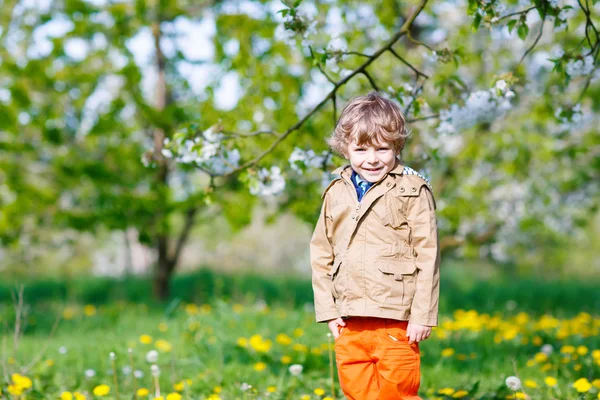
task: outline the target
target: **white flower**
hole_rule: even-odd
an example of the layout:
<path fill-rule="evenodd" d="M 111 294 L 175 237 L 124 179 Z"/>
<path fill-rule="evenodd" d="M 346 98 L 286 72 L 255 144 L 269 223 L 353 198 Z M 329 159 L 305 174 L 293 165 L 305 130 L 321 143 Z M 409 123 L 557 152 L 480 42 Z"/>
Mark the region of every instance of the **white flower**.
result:
<path fill-rule="evenodd" d="M 67 348 L 65 346 L 61 346 L 58 350 L 59 353 L 62 354 L 66 354 L 67 352 Z"/>
<path fill-rule="evenodd" d="M 299 376 L 303 371 L 303 366 L 299 364 L 292 364 L 291 366 L 290 364 L 289 370 L 290 374 L 294 376 Z"/>
<path fill-rule="evenodd" d="M 158 355 L 159 355 L 157 350 L 151 350 L 147 352 L 146 357 L 146 361 L 149 363 L 156 363 L 158 360 Z"/>
<path fill-rule="evenodd" d="M 549 356 L 553 353 L 554 349 L 552 345 L 550 344 L 544 344 L 539 351 Z"/>
<path fill-rule="evenodd" d="M 549 0 L 549 5 L 553 8 L 559 7 L 558 6 L 558 0 Z"/>
<path fill-rule="evenodd" d="M 128 375 L 130 374 L 132 370 L 131 367 L 126 365 L 127 366 L 123 366 L 122 371 L 122 372 L 124 375 Z"/>
<path fill-rule="evenodd" d="M 240 388 L 242 391 L 246 391 L 252 388 L 252 385 L 249 384 L 245 382 L 241 384 Z"/>
<path fill-rule="evenodd" d="M 284 190 L 286 185 L 285 180 L 281 174 L 280 167 L 274 166 L 269 170 L 263 168 L 258 173 L 258 180 L 251 185 L 250 190 L 250 194 L 261 196 L 273 196 L 281 194 Z"/>
<path fill-rule="evenodd" d="M 495 87 L 497 89 L 501 91 L 502 92 L 506 91 L 507 87 L 508 87 L 505 81 L 504 80 L 500 80 L 496 82 Z"/>
<path fill-rule="evenodd" d="M 115 360 L 116 358 L 116 356 L 114 352 L 110 352 L 109 355 L 109 359 L 111 360 Z"/>
<path fill-rule="evenodd" d="M 92 369 L 86 369 L 84 373 L 86 378 L 92 378 L 96 376 L 96 371 Z"/>
<path fill-rule="evenodd" d="M 140 379 L 144 377 L 144 375 L 143 371 L 139 370 L 135 370 L 133 375 L 134 375 L 135 378 Z"/>
<path fill-rule="evenodd" d="M 519 378 L 515 376 L 511 376 L 507 378 L 505 382 L 508 388 L 514 391 L 521 389 L 521 382 Z"/>
<path fill-rule="evenodd" d="M 161 150 L 161 154 L 166 158 L 173 158 L 173 153 L 169 150 L 164 148 L 162 149 Z"/>
<path fill-rule="evenodd" d="M 151 367 L 151 373 L 153 377 L 159 377 L 160 375 L 160 369 L 157 364 L 153 364 Z"/>

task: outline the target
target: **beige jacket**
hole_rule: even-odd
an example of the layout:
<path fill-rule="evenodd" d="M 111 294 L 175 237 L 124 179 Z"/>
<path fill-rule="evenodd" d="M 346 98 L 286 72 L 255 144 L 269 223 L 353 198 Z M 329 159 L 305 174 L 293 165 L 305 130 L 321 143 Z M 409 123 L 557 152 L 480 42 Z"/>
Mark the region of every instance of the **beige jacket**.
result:
<path fill-rule="evenodd" d="M 360 203 L 351 179 L 352 169 L 347 165 L 332 172 L 342 176 L 334 180 L 324 192 L 322 210 L 310 243 L 312 278 L 317 322 L 324 322 L 338 317 L 366 316 L 407 320 L 420 325 L 437 326 L 439 290 L 439 245 L 434 200 L 429 184 L 413 170 L 398 164 L 384 179 L 371 186 Z"/>

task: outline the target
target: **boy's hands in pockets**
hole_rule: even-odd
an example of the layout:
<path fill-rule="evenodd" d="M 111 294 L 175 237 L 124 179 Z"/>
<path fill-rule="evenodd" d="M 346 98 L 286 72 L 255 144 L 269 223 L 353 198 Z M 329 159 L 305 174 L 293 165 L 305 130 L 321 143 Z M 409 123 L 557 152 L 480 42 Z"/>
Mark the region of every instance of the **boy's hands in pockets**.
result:
<path fill-rule="evenodd" d="M 430 336 L 432 329 L 430 326 L 421 325 L 408 322 L 407 330 L 406 334 L 410 344 L 417 343 L 428 338 Z"/>
<path fill-rule="evenodd" d="M 340 316 L 339 318 L 328 321 L 328 327 L 332 334 L 334 339 L 337 339 L 340 334 L 341 327 L 347 326 L 343 319 Z"/>

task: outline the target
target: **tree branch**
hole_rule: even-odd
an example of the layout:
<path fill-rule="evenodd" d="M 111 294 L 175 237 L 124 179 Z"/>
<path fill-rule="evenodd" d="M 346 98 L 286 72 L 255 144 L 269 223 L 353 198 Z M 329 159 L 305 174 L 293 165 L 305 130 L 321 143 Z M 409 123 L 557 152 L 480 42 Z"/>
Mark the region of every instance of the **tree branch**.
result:
<path fill-rule="evenodd" d="M 509 14 L 506 15 L 499 18 L 497 22 L 499 22 L 504 19 L 509 18 L 516 15 L 526 14 L 536 8 L 535 6 L 530 7 L 530 8 L 520 11 Z"/>
<path fill-rule="evenodd" d="M 422 76 L 426 78 L 428 80 L 429 76 L 423 73 L 418 70 L 404 59 L 392 48 L 388 50 L 397 58 L 403 63 L 411 69 L 417 76 L 417 77 Z"/>
<path fill-rule="evenodd" d="M 355 70 L 335 84 L 334 88 L 327 94 L 323 100 L 319 103 L 300 120 L 289 128 L 261 154 L 222 176 L 227 177 L 257 164 L 265 157 L 271 153 L 274 149 L 292 133 L 301 127 L 319 110 L 331 99 L 334 97 L 338 89 L 349 81 L 355 76 L 363 71 L 386 51 L 394 45 L 400 38 L 408 33 L 410 27 L 416 18 L 426 5 L 428 0 L 421 0 L 420 4 L 416 7 L 412 13 L 407 19 L 399 31 L 394 34 L 384 45 Z"/>
<path fill-rule="evenodd" d="M 545 16 L 541 21 L 540 28 L 539 32 L 535 40 L 532 45 L 531 45 L 523 55 L 517 66 L 517 67 L 523 62 L 526 57 L 535 47 L 539 41 L 543 33 L 543 31 L 545 20 Z"/>
<path fill-rule="evenodd" d="M 378 92 L 380 91 L 379 87 L 378 87 L 373 79 L 370 75 L 365 69 L 364 71 L 363 69 L 362 74 L 366 76 L 374 90 Z"/>

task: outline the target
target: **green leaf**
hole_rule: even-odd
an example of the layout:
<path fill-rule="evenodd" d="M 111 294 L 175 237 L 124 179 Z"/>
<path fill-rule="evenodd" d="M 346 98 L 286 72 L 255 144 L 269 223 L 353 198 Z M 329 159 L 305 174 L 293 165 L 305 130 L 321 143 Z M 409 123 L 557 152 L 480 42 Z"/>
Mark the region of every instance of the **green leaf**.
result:
<path fill-rule="evenodd" d="M 510 33 L 511 33 L 515 26 L 518 22 L 518 20 L 511 20 L 507 25 L 509 32 Z"/>
<path fill-rule="evenodd" d="M 529 28 L 527 24 L 523 22 L 519 26 L 517 32 L 520 39 L 525 40 L 528 34 L 529 30 Z"/>
<path fill-rule="evenodd" d="M 543 0 L 534 0 L 534 2 L 536 9 L 538 12 L 541 18 L 544 19 L 546 15 L 545 9 L 544 2 Z"/>
<path fill-rule="evenodd" d="M 477 31 L 480 25 L 482 20 L 482 16 L 480 14 L 476 14 L 473 22 L 472 27 L 473 31 Z"/>

